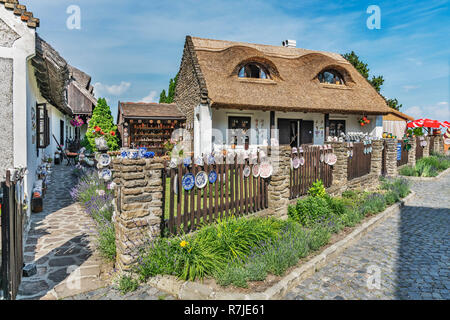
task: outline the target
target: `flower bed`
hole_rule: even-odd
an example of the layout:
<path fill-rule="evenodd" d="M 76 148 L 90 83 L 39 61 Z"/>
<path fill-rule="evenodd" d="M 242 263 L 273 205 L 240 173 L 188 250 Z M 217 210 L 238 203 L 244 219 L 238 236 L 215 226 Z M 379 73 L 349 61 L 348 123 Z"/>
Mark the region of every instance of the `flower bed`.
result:
<path fill-rule="evenodd" d="M 115 261 L 116 255 L 115 232 L 114 226 L 112 222 L 113 208 L 113 200 L 114 196 L 113 191 L 109 189 L 107 184 L 102 180 L 98 178 L 98 174 L 93 170 L 86 169 L 78 165 L 74 170 L 74 174 L 78 176 L 79 180 L 77 184 L 72 190 L 71 195 L 74 200 L 80 202 L 86 211 L 96 222 L 98 234 L 98 248 L 101 255 L 109 261 Z"/>
<path fill-rule="evenodd" d="M 298 200 L 297 205 L 289 207 L 289 219 L 284 221 L 273 218 L 230 218 L 202 228 L 195 234 L 160 239 L 144 250 L 134 271 L 139 281 L 145 281 L 149 278 L 158 275 L 172 275 L 184 280 L 212 280 L 222 286 L 234 285 L 235 287 L 246 288 L 252 281 L 263 281 L 269 277 L 283 275 L 290 268 L 296 265 L 300 259 L 312 254 L 328 243 L 333 233 L 338 234 L 344 227 L 353 227 L 367 216 L 383 211 L 387 205 L 392 204 L 409 193 L 408 182 L 399 179 L 392 181 L 384 180 L 378 193 L 354 192 L 345 192 L 342 197 L 333 198 L 323 192 L 323 185 L 317 183 L 310 191 L 308 198 Z M 131 288 L 135 286 L 127 286 L 123 288 Z"/>
<path fill-rule="evenodd" d="M 440 172 L 450 168 L 450 157 L 438 154 L 434 154 L 434 155 L 417 160 L 415 167 L 408 166 L 400 167 L 399 174 L 404 176 L 427 177 L 436 177 Z"/>

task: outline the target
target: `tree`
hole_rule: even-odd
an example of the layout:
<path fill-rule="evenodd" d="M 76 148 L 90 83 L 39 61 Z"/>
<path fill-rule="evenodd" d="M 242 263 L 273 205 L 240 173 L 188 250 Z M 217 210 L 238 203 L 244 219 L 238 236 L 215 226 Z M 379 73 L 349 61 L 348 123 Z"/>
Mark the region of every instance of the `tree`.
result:
<path fill-rule="evenodd" d="M 178 74 L 172 79 L 170 79 L 169 87 L 167 95 L 165 90 L 164 88 L 160 95 L 160 99 L 159 103 L 173 103 L 175 94 L 175 90 L 178 79 Z"/>
<path fill-rule="evenodd" d="M 370 70 L 367 64 L 360 60 L 358 55 L 352 50 L 351 53 L 347 53 L 342 55 L 345 59 L 351 63 L 360 73 L 374 88 L 379 94 L 382 86 L 384 84 L 384 80 L 383 76 L 373 76 L 369 80 L 369 74 Z M 398 111 L 403 105 L 399 104 L 397 99 L 386 99 L 383 95 L 383 97 L 388 105 Z"/>
<path fill-rule="evenodd" d="M 399 104 L 398 100 L 396 99 L 388 99 L 387 102 L 388 105 L 392 108 L 398 111 L 399 111 L 402 106 L 402 104 Z"/>
<path fill-rule="evenodd" d="M 95 145 L 96 132 L 95 128 L 98 127 L 105 133 L 105 138 L 108 144 L 109 150 L 114 151 L 119 149 L 118 139 L 117 134 L 117 127 L 114 123 L 114 120 L 109 106 L 104 98 L 99 98 L 97 102 L 97 106 L 94 108 L 93 113 L 88 125 L 88 129 L 86 135 L 90 145 L 94 151 L 97 151 L 96 144 Z"/>

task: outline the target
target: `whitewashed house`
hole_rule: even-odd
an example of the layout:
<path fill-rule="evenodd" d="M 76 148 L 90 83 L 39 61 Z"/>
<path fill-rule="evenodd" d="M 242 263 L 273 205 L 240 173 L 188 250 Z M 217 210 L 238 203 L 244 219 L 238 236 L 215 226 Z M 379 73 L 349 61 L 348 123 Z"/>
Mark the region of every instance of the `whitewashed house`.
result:
<path fill-rule="evenodd" d="M 389 113 L 391 109 L 383 98 L 353 66 L 339 54 L 296 48 L 295 42 L 289 40 L 278 46 L 206 39 L 187 36 L 177 82 L 174 101 L 187 118 L 187 126 L 193 136 L 193 147 L 195 156 L 233 145 L 237 149 L 254 148 L 268 145 L 273 141 L 294 146 L 305 144 L 323 145 L 331 135 L 338 137 L 343 133 L 363 132 L 374 137 L 381 137 L 383 131 L 382 116 Z M 237 129 L 243 129 L 245 133 L 240 135 L 236 134 Z M 362 127 L 360 121 L 363 117 L 368 120 Z"/>
<path fill-rule="evenodd" d="M 22 5 L 15 1 L 6 0 L 0 2 L 0 132 L 2 136 L 0 140 L 0 179 L 4 180 L 6 169 L 24 167 L 28 168 L 28 173 L 24 178 L 24 184 L 25 190 L 24 199 L 30 205 L 32 187 L 36 179 L 36 170 L 46 156 L 53 158 L 59 144 L 67 147 L 67 139 L 81 138 L 85 128 L 77 129 L 70 125 L 70 120 L 78 114 L 88 117 L 96 103 L 93 93 L 93 88 L 90 84 L 90 77 L 77 69 L 72 67 L 47 43 L 37 35 L 36 29 L 39 25 L 39 20 Z"/>

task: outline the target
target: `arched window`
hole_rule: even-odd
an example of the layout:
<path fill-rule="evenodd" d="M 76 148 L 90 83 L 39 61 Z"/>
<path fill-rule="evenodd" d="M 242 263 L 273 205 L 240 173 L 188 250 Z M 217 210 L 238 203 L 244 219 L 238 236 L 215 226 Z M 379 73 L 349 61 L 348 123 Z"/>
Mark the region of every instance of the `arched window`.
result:
<path fill-rule="evenodd" d="M 252 63 L 251 63 L 244 66 L 239 70 L 238 77 L 241 78 L 253 78 L 266 79 L 270 79 L 267 70 L 263 67 L 258 64 Z"/>
<path fill-rule="evenodd" d="M 321 83 L 338 84 L 342 85 L 345 84 L 343 78 L 340 73 L 335 70 L 325 70 L 318 75 L 318 78 Z"/>

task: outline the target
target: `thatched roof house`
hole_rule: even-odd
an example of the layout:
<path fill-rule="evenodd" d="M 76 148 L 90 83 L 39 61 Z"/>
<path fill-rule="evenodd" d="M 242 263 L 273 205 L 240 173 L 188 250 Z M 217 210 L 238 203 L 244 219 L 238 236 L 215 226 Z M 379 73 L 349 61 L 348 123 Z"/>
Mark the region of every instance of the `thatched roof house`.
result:
<path fill-rule="evenodd" d="M 230 143 L 226 130 L 233 130 L 232 125 L 244 126 L 248 129 L 281 129 L 292 126 L 292 133 L 280 131 L 280 137 L 287 135 L 294 139 L 293 144 L 311 143 L 320 144 L 324 142 L 330 133 L 330 128 L 336 128 L 335 135 L 360 130 L 358 119 L 364 116 L 372 118 L 372 124 L 364 128 L 375 135 L 376 127 L 380 125 L 376 117 L 388 114 L 391 110 L 385 100 L 351 64 L 339 54 L 296 48 L 289 39 L 282 46 L 278 46 L 208 39 L 187 36 L 178 78 L 175 96 L 175 101 L 186 116 L 188 125 L 193 127 L 194 145 L 197 154 L 211 148 L 211 127 L 223 131 L 225 145 Z M 253 137 L 247 137 L 251 144 L 266 144 L 273 137 L 269 134 L 263 139 L 253 133 Z M 203 106 L 211 109 L 210 116 L 206 110 L 202 111 Z"/>

